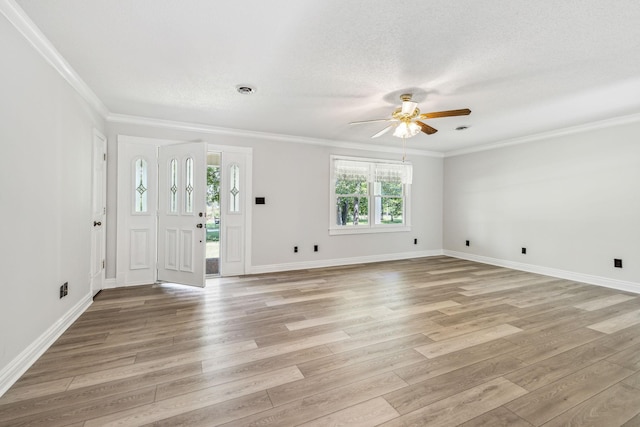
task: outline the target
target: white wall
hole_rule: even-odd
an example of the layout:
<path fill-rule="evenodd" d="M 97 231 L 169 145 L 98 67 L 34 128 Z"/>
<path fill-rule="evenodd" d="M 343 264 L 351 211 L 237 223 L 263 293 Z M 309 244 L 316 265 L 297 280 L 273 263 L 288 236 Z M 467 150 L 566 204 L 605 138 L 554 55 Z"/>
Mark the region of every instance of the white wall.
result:
<path fill-rule="evenodd" d="M 295 263 L 319 263 L 346 258 L 390 256 L 413 252 L 440 251 L 442 247 L 442 159 L 415 155 L 408 156 L 414 165 L 412 217 L 413 225 L 411 232 L 337 236 L 329 236 L 329 154 L 339 154 L 375 158 L 401 159 L 401 154 L 379 153 L 316 145 L 233 136 L 222 136 L 203 133 L 169 130 L 137 125 L 110 123 L 108 127 L 109 160 L 108 183 L 114 183 L 116 175 L 116 138 L 117 134 L 175 140 L 201 140 L 216 144 L 253 147 L 253 197 L 261 196 L 266 198 L 266 205 L 253 205 L 252 240 L 252 265 L 255 271 L 265 271 L 274 266 L 289 267 Z M 108 190 L 107 206 L 110 213 L 107 230 L 107 278 L 115 278 L 115 220 L 116 198 L 115 188 L 112 184 Z M 313 244 L 319 245 L 319 252 L 313 253 Z M 293 246 L 299 246 L 299 253 L 293 253 Z M 418 245 L 413 244 L 414 237 L 418 239 Z"/>
<path fill-rule="evenodd" d="M 640 123 L 630 123 L 492 150 L 445 158 L 444 174 L 444 249 L 509 262 L 516 262 L 637 284 L 640 292 L 640 139 Z M 623 258 L 623 269 L 612 267 L 614 258 Z M 521 255 L 521 247 L 527 247 L 527 255 Z M 465 240 L 470 240 L 471 246 L 465 247 Z"/>
<path fill-rule="evenodd" d="M 28 358 L 53 330 L 79 305 L 90 301 L 89 283 L 91 160 L 93 127 L 102 130 L 103 122 L 95 117 L 84 102 L 71 87 L 14 28 L 4 17 L 0 14 L 0 51 L 3 55 L 0 78 L 0 140 L 2 151 L 0 159 L 0 234 L 2 241 L 0 249 L 0 270 L 2 274 L 0 305 L 0 396 L 11 381 L 20 358 Z M 59 300 L 59 286 L 65 281 L 69 283 L 69 295 Z"/>

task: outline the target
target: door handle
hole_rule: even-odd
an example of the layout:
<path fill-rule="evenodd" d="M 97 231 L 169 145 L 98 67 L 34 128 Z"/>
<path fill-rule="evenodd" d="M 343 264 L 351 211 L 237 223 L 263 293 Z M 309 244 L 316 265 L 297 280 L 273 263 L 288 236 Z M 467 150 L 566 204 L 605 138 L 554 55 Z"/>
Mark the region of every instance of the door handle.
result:
<path fill-rule="evenodd" d="M 99 226 L 101 226 L 102 225 L 100 221 L 94 221 L 93 224 L 94 227 Z"/>
<path fill-rule="evenodd" d="M 201 223 L 200 223 L 195 226 L 198 228 L 203 228 L 203 224 Z"/>

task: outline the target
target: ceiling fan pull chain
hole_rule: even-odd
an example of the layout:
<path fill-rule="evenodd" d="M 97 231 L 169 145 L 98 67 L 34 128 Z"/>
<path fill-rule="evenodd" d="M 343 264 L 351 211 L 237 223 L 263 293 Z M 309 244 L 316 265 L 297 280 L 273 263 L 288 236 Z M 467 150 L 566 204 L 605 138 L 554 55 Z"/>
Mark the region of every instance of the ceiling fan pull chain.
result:
<path fill-rule="evenodd" d="M 406 158 L 406 137 L 403 137 L 402 140 L 403 154 L 402 158 L 402 162 L 404 163 Z"/>

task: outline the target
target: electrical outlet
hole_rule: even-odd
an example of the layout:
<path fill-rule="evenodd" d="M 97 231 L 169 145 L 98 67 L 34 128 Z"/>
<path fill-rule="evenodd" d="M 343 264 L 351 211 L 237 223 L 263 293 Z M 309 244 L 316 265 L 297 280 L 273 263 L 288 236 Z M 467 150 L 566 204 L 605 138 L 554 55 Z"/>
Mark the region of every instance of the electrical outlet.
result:
<path fill-rule="evenodd" d="M 316 245 L 318 244 L 314 245 L 314 250 L 313 248 L 314 252 L 318 252 L 318 245 Z"/>
<path fill-rule="evenodd" d="M 63 284 L 64 296 L 66 296 L 68 295 L 68 282 L 66 282 Z"/>
<path fill-rule="evenodd" d="M 622 263 L 622 259 L 614 259 L 614 267 L 617 268 L 623 268 Z"/>
<path fill-rule="evenodd" d="M 298 246 L 294 246 L 294 253 L 298 253 Z"/>
<path fill-rule="evenodd" d="M 527 252 L 527 248 L 523 247 L 521 249 L 521 253 L 524 254 L 528 253 Z"/>
<path fill-rule="evenodd" d="M 468 240 L 465 241 L 465 246 L 468 246 L 466 247 L 470 246 L 470 241 Z"/>
<path fill-rule="evenodd" d="M 65 296 L 64 293 L 64 285 L 61 285 L 59 289 L 59 297 L 60 299 L 64 297 Z"/>
<path fill-rule="evenodd" d="M 418 239 L 416 238 L 414 238 L 414 245 L 417 245 L 418 243 Z"/>

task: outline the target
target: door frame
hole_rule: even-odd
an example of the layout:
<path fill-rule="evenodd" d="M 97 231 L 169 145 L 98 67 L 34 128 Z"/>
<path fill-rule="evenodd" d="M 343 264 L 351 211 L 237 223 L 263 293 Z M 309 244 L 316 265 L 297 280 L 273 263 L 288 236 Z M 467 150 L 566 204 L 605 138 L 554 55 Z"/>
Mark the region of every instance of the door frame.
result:
<path fill-rule="evenodd" d="M 107 140 L 104 134 L 94 128 L 92 134 L 92 171 L 91 222 L 91 257 L 89 277 L 91 294 L 94 296 L 105 287 L 106 234 L 106 229 L 107 217 L 106 213 L 107 169 Z M 95 215 L 94 208 L 96 204 L 97 191 L 96 182 L 97 172 L 99 167 L 101 167 L 101 189 L 98 191 L 102 194 L 99 203 L 102 207 L 102 212 L 98 217 Z M 97 227 L 101 237 L 98 249 L 95 243 L 96 224 L 92 223 L 97 220 L 101 223 Z M 98 285 L 95 283 L 97 275 L 93 274 L 96 260 L 101 271 Z M 100 153 L 96 153 L 98 144 L 100 145 Z M 95 253 L 97 248 L 101 254 Z"/>
<path fill-rule="evenodd" d="M 144 279 L 140 277 L 128 278 L 125 265 L 130 258 L 130 244 L 126 218 L 128 213 L 126 210 L 128 205 L 126 201 L 128 196 L 125 190 L 127 184 L 122 182 L 121 168 L 129 168 L 130 159 L 120 158 L 121 148 L 129 144 L 144 144 L 156 148 L 156 160 L 158 147 L 165 145 L 202 141 L 203 140 L 171 140 L 124 135 L 117 135 L 118 155 L 117 173 L 118 181 L 116 200 L 117 205 L 116 246 L 116 287 L 130 286 L 157 282 L 157 269 L 154 265 L 157 261 L 157 215 L 152 215 L 153 227 L 155 231 L 154 253 L 155 257 L 153 270 L 147 273 Z M 245 153 L 246 157 L 245 213 L 244 254 L 244 274 L 251 270 L 252 232 L 251 228 L 252 222 L 252 164 L 253 148 L 242 146 L 233 146 L 207 142 L 207 151 L 214 151 L 219 152 L 224 156 L 225 152 Z M 151 186 L 156 193 L 154 200 L 157 200 L 157 185 Z M 225 272 L 220 271 L 222 278 Z M 225 218 L 221 214 L 221 222 Z"/>

